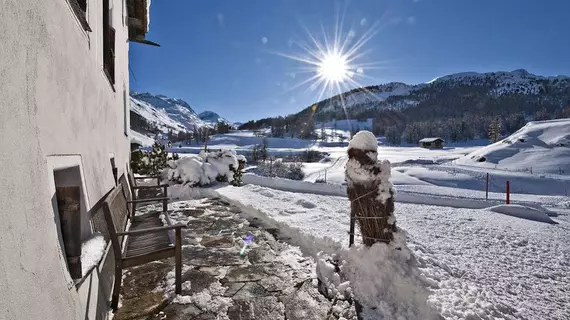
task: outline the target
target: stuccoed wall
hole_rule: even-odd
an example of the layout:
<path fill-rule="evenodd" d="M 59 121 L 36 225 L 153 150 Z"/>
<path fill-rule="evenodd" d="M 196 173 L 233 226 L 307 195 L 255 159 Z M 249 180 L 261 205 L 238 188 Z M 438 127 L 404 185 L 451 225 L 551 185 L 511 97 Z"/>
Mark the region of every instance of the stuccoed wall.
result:
<path fill-rule="evenodd" d="M 66 0 L 0 0 L 0 319 L 85 319 L 81 300 L 74 286 L 70 288 L 64 259 L 61 254 L 51 201 L 54 181 L 48 173 L 47 157 L 53 159 L 61 155 L 80 155 L 89 208 L 114 186 L 109 156 L 113 154 L 121 175 L 129 157 L 129 139 L 124 133 L 123 91 L 128 92 L 128 51 L 127 32 L 123 16 L 127 14 L 121 0 L 113 0 L 113 25 L 116 30 L 116 80 L 114 93 L 104 74 L 102 66 L 102 1 L 88 0 L 88 21 L 93 32 L 87 32 L 82 29 Z"/>

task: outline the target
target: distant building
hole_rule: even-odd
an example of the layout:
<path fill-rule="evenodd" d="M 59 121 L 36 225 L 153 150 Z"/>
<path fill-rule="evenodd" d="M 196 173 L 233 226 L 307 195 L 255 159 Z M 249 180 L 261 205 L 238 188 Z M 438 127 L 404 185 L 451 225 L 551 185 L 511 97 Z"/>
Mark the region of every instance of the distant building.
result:
<path fill-rule="evenodd" d="M 373 124 L 374 118 L 369 118 L 364 121 L 360 121 L 357 119 L 351 119 L 335 120 L 323 123 L 326 128 L 336 128 L 336 130 L 352 131 L 369 130 L 373 130 Z M 317 123 L 317 127 L 323 124 Z"/>
<path fill-rule="evenodd" d="M 444 146 L 444 142 L 445 142 L 442 138 L 436 137 L 432 137 L 430 138 L 424 138 L 420 140 L 419 139 L 419 143 L 420 147 L 430 149 L 442 149 Z"/>

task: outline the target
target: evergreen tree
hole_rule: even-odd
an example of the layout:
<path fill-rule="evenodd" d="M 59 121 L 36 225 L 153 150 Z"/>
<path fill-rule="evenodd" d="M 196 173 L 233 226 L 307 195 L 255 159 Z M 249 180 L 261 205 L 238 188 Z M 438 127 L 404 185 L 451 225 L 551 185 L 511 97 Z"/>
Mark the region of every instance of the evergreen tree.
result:
<path fill-rule="evenodd" d="M 489 141 L 492 143 L 498 142 L 500 138 L 501 124 L 499 120 L 500 119 L 493 119 L 490 124 L 489 126 L 488 133 Z"/>

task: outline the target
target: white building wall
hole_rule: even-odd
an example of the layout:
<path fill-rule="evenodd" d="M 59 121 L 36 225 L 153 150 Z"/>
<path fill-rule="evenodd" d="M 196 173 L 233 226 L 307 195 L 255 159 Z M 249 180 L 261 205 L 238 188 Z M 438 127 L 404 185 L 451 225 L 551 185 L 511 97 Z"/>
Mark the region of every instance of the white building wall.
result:
<path fill-rule="evenodd" d="M 125 116 L 123 98 L 123 90 L 129 91 L 127 31 L 122 14 L 126 14 L 122 0 L 113 0 L 114 14 L 112 24 L 116 30 L 115 53 L 115 93 L 103 72 L 102 0 L 88 0 L 88 22 L 93 32 L 84 31 L 66 0 L 0 0 L 0 178 L 0 315 L 0 319 L 85 319 L 84 307 L 75 287 L 70 284 L 64 258 L 61 253 L 51 200 L 55 195 L 53 191 L 53 168 L 58 166 L 58 156 L 63 164 L 70 155 L 80 156 L 88 210 L 114 186 L 109 154 L 113 154 L 120 174 L 124 171 L 129 155 L 129 139 L 125 134 Z"/>

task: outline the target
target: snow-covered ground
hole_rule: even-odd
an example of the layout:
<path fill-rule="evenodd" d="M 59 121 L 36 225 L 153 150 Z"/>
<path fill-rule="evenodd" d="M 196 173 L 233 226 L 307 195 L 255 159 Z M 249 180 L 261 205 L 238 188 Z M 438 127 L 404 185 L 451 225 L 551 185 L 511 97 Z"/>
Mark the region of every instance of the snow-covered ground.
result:
<path fill-rule="evenodd" d="M 498 142 L 475 151 L 457 160 L 457 164 L 476 166 L 482 168 L 495 168 L 514 171 L 522 171 L 544 173 L 568 173 L 570 169 L 570 128 L 570 119 L 560 119 L 556 120 L 530 122 L 525 126 L 510 136 Z"/>
<path fill-rule="evenodd" d="M 430 301 L 446 319 L 570 319 L 570 241 L 570 176 L 567 170 L 564 174 L 514 171 L 499 164 L 531 163 L 538 160 L 570 164 L 570 154 L 551 152 L 554 147 L 527 148 L 507 143 L 485 147 L 462 147 L 431 150 L 414 147 L 378 147 L 378 158 L 392 161 L 392 181 L 396 187 L 396 223 L 408 233 L 408 244 L 418 259 L 419 265 L 432 290 Z M 319 251 L 348 245 L 349 206 L 344 178 L 346 147 L 328 147 L 301 139 L 269 139 L 269 146 L 277 151 L 298 152 L 309 146 L 330 155 L 319 163 L 304 163 L 305 180 L 297 181 L 246 174 L 243 178 L 246 185 L 240 188 L 228 186 L 215 190 L 219 195 L 246 209 L 257 217 L 276 225 L 292 244 L 297 245 L 306 253 L 315 255 Z M 220 146 L 228 146 L 240 151 L 263 140 L 249 132 L 236 132 L 213 140 Z M 536 129 L 527 135 L 556 144 L 562 142 L 564 131 L 555 120 L 545 126 L 543 122 L 527 126 Z M 499 165 L 487 166 L 460 161 L 478 153 L 492 154 Z M 512 205 L 505 205 L 506 181 L 510 181 Z M 520 158 L 512 158 L 512 152 L 496 152 L 504 147 L 516 150 Z M 487 172 L 490 178 L 488 200 L 485 191 Z M 326 179 L 326 183 L 314 183 Z"/>
<path fill-rule="evenodd" d="M 402 203 L 397 202 L 396 211 L 398 223 L 409 235 L 408 244 L 418 259 L 422 271 L 430 283 L 433 291 L 430 300 L 441 312 L 443 316 L 450 319 L 568 319 L 570 307 L 567 289 L 570 284 L 570 245 L 567 240 L 570 235 L 569 210 L 557 209 L 559 216 L 553 219 L 559 224 L 551 224 L 513 217 L 485 209 L 470 209 Z M 259 211 L 271 219 L 299 230 L 299 237 L 306 235 L 322 238 L 328 237 L 347 247 L 348 241 L 349 205 L 347 197 L 330 196 L 284 191 L 253 185 L 247 185 L 241 188 L 225 187 L 217 190 L 223 197 Z M 304 251 L 311 252 L 313 245 L 293 237 L 293 243 L 304 247 Z"/>

